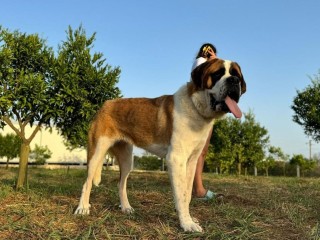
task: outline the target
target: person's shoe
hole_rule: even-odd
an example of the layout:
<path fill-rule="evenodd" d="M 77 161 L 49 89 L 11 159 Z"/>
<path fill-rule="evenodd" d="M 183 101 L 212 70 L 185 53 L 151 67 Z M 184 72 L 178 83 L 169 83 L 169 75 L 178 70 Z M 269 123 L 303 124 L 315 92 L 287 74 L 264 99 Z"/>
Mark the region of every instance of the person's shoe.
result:
<path fill-rule="evenodd" d="M 211 200 L 221 200 L 225 197 L 224 196 L 223 194 L 218 194 L 209 190 L 207 190 L 206 194 L 202 197 L 197 197 L 196 199 L 208 201 Z"/>

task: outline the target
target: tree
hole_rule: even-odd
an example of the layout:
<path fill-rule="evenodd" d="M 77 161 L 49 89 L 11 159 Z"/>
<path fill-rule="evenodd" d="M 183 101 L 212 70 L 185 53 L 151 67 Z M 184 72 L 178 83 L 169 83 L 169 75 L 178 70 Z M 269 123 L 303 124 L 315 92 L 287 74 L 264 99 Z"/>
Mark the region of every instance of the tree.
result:
<path fill-rule="evenodd" d="M 13 134 L 8 134 L 4 136 L 3 137 L 0 133 L 0 157 L 6 157 L 7 159 L 7 163 L 6 168 L 8 168 L 9 162 L 11 160 L 19 155 L 19 153 L 21 142 L 20 138 L 17 135 Z"/>
<path fill-rule="evenodd" d="M 248 111 L 250 112 L 244 115 L 245 119 L 242 125 L 242 135 L 244 150 L 244 154 L 246 158 L 246 163 L 245 161 L 246 166 L 252 166 L 255 168 L 258 163 L 264 159 L 265 155 L 265 151 L 268 146 L 269 142 L 269 137 L 267 129 L 261 126 L 260 123 L 256 122 L 255 117 L 252 111 Z"/>
<path fill-rule="evenodd" d="M 304 157 L 303 155 L 299 154 L 297 155 L 293 155 L 293 156 L 290 161 L 290 164 L 295 165 L 297 170 L 297 177 L 300 177 L 300 170 L 302 171 L 302 175 L 304 176 L 306 171 L 311 170 L 315 168 L 317 164 L 317 161 L 315 160 L 309 159 L 309 160 Z"/>
<path fill-rule="evenodd" d="M 162 163 L 161 158 L 160 160 L 157 156 L 151 155 L 144 155 L 140 157 L 136 156 L 134 156 L 134 160 L 135 168 L 143 170 L 160 170 L 162 167 Z"/>
<path fill-rule="evenodd" d="M 232 118 L 225 118 L 227 119 L 220 120 L 215 123 L 213 127 L 213 131 L 212 136 L 210 140 L 210 144 L 208 149 L 208 153 L 206 157 L 206 161 L 208 168 L 212 171 L 218 167 L 222 173 L 224 172 L 229 173 L 230 169 L 234 165 L 235 159 L 233 153 L 231 150 L 234 143 L 235 138 L 231 137 L 233 132 L 239 133 L 237 130 L 234 131 L 230 129 L 237 129 L 239 121 Z"/>
<path fill-rule="evenodd" d="M 293 155 L 293 156 L 290 161 L 290 164 L 295 165 L 297 170 L 297 177 L 300 177 L 300 169 L 304 164 L 306 160 L 302 154 L 297 154 L 299 155 Z"/>
<path fill-rule="evenodd" d="M 320 69 L 318 75 L 315 75 L 315 79 L 311 79 L 311 84 L 302 91 L 297 91 L 297 95 L 294 99 L 291 108 L 294 110 L 293 121 L 297 123 L 303 127 L 305 134 L 312 137 L 316 142 L 320 142 L 320 103 L 319 105 L 320 99 Z"/>
<path fill-rule="evenodd" d="M 52 153 L 47 146 L 40 146 L 36 144 L 34 149 L 31 151 L 30 158 L 34 160 L 36 164 L 41 165 L 45 164 L 46 160 L 50 159 L 52 155 Z"/>
<path fill-rule="evenodd" d="M 18 31 L 10 32 L 6 29 L 0 28 L 0 126 L 9 125 L 22 140 L 20 155 L 18 178 L 16 188 L 21 188 L 26 183 L 28 158 L 30 151 L 30 143 L 42 127 L 51 128 L 54 124 L 72 147 L 86 146 L 86 134 L 90 121 L 94 114 L 101 106 L 105 100 L 120 96 L 120 91 L 115 85 L 118 81 L 120 69 L 106 65 L 101 53 L 91 54 L 92 45 L 95 39 L 95 33 L 88 40 L 81 26 L 74 32 L 70 26 L 67 35 L 67 41 L 63 42 L 59 49 L 57 58 L 55 58 L 52 49 L 47 46 L 45 41 L 36 34 L 27 35 Z M 26 136 L 26 125 L 35 126 L 30 136 Z"/>
<path fill-rule="evenodd" d="M 52 108 L 55 112 L 55 116 L 53 120 L 58 130 L 65 138 L 70 148 L 82 147 L 86 146 L 89 124 L 95 114 L 101 106 L 106 100 L 121 97 L 120 91 L 115 85 L 119 82 L 120 67 L 112 68 L 106 63 L 102 53 L 97 53 L 91 54 L 92 49 L 96 34 L 95 33 L 87 39 L 85 30 L 81 26 L 74 31 L 70 26 L 67 32 L 67 40 L 63 42 L 59 47 L 57 62 L 57 67 L 55 72 L 54 91 L 58 98 L 51 99 Z"/>
<path fill-rule="evenodd" d="M 266 176 L 269 176 L 269 168 L 274 166 L 276 162 L 277 161 L 281 160 L 284 161 L 286 156 L 285 155 L 279 147 L 270 146 L 268 150 L 268 156 L 264 159 L 262 161 L 258 162 L 258 166 L 265 170 L 266 174 Z"/>
<path fill-rule="evenodd" d="M 282 163 L 283 173 L 284 177 L 286 174 L 286 169 L 285 169 L 287 161 L 288 161 L 289 157 L 289 155 L 285 154 L 280 147 L 270 146 L 269 149 L 269 157 L 270 157 L 276 161 L 280 162 Z"/>
<path fill-rule="evenodd" d="M 208 166 L 211 171 L 216 167 L 216 161 L 218 161 L 220 166 L 221 171 L 229 171 L 232 166 L 237 165 L 237 170 L 238 174 L 241 174 L 242 165 L 246 167 L 253 165 L 264 158 L 264 150 L 269 142 L 269 138 L 267 130 L 255 121 L 254 114 L 251 112 L 244 114 L 244 120 L 242 123 L 240 120 L 230 117 L 218 121 L 214 124 L 212 137 L 210 142 L 212 147 L 209 147 L 209 153 L 207 156 Z"/>
<path fill-rule="evenodd" d="M 304 163 L 302 170 L 303 176 L 304 176 L 306 172 L 310 172 L 316 168 L 317 164 L 317 160 L 315 159 L 306 159 L 306 161 Z"/>
<path fill-rule="evenodd" d="M 40 129 L 42 125 L 50 125 L 50 118 L 49 111 L 51 110 L 47 100 L 53 98 L 48 90 L 53 75 L 54 57 L 52 49 L 47 46 L 45 40 L 41 39 L 37 34 L 32 34 L 28 35 L 17 31 L 10 32 L 0 26 L 0 121 L 1 126 L 9 125 L 21 140 L 21 145 L 18 177 L 16 185 L 16 188 L 21 188 L 27 180 L 27 167 L 30 148 L 30 143 Z M 27 125 L 36 126 L 28 137 L 25 130 Z"/>

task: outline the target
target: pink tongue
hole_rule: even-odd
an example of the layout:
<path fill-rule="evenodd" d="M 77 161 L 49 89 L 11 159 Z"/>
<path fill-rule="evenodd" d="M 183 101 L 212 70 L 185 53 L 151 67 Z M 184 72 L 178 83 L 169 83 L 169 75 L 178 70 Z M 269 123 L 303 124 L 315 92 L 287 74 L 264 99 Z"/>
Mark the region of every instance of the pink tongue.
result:
<path fill-rule="evenodd" d="M 240 118 L 242 117 L 242 113 L 236 102 L 228 96 L 227 96 L 225 100 L 225 102 L 229 109 L 233 114 L 236 118 Z"/>

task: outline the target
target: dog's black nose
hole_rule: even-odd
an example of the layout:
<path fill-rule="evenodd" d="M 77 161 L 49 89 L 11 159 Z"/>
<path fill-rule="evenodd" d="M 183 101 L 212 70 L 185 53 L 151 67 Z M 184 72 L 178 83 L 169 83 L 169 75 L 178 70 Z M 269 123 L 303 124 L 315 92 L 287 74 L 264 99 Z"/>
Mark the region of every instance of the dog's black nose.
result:
<path fill-rule="evenodd" d="M 240 79 L 238 77 L 232 76 L 228 78 L 227 77 L 227 82 L 232 85 L 238 85 L 240 83 Z"/>

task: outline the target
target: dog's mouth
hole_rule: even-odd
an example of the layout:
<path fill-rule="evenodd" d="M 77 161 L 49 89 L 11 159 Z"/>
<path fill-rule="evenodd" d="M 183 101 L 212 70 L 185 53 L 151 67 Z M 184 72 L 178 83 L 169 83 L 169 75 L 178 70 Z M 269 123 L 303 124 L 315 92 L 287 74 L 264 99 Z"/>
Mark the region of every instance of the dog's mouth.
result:
<path fill-rule="evenodd" d="M 226 95 L 225 99 L 222 101 L 217 101 L 211 93 L 210 95 L 210 100 L 211 108 L 215 111 L 222 111 L 227 113 L 230 112 L 237 118 L 241 118 L 242 117 L 242 113 L 237 103 L 239 99 L 239 97 L 235 97 L 231 95 L 233 94 Z"/>

